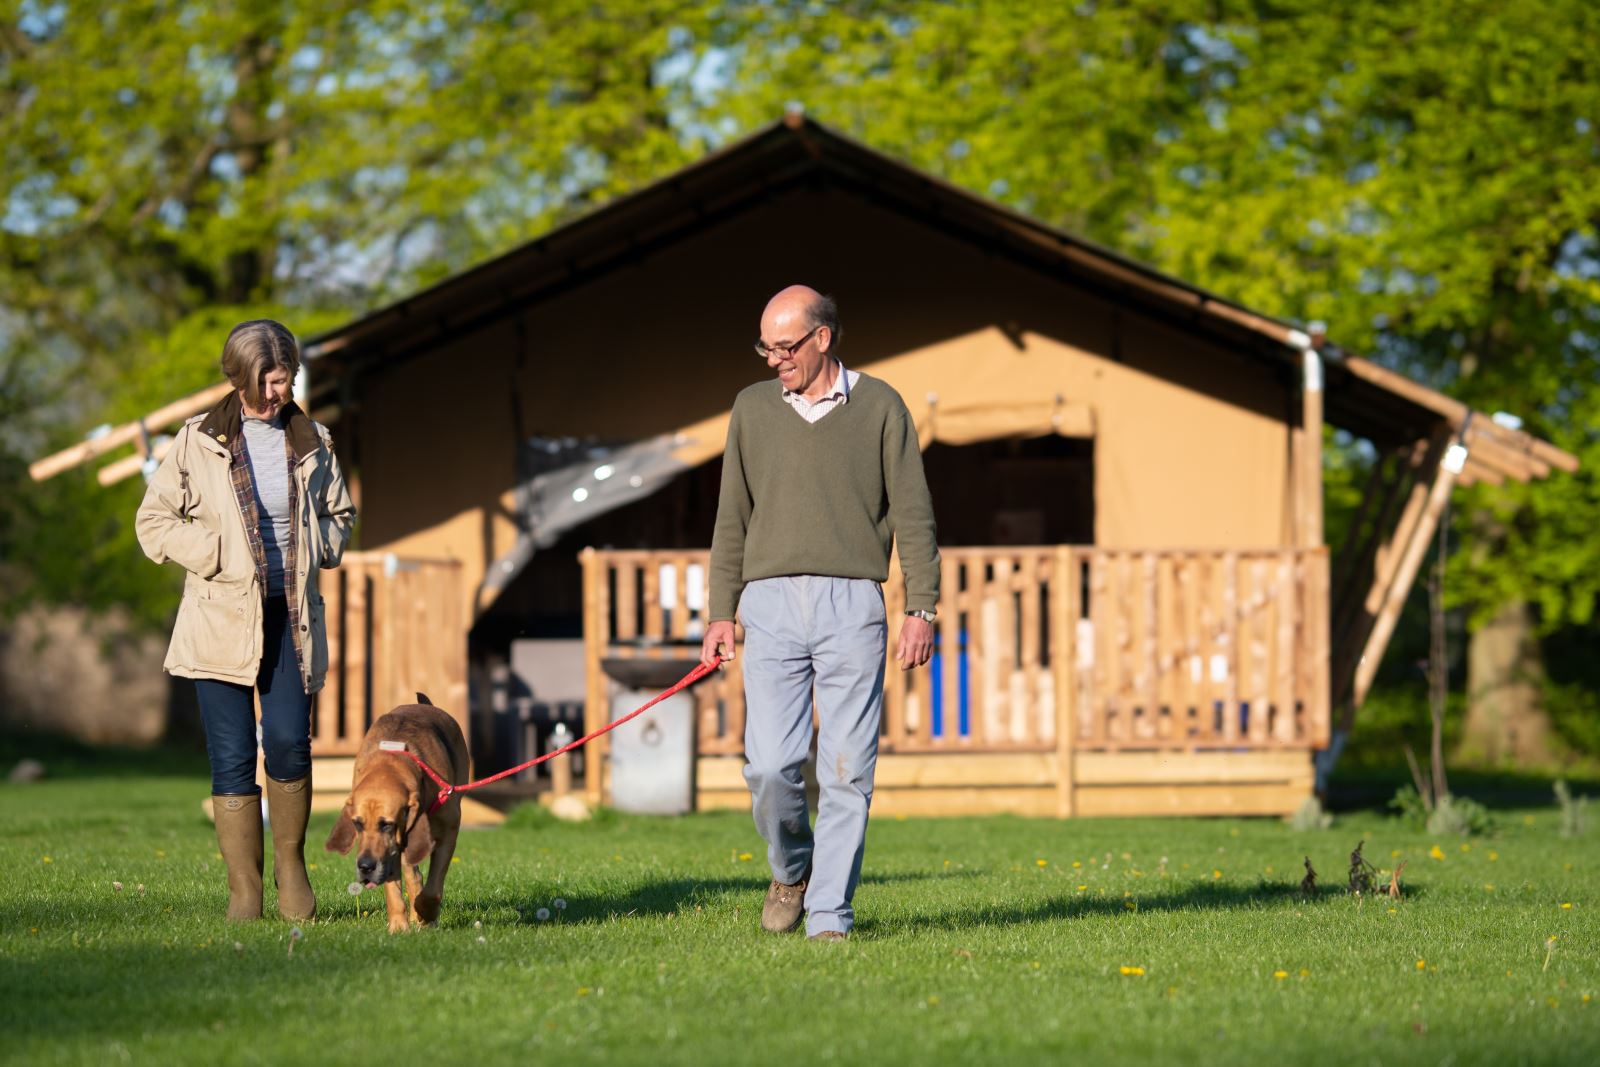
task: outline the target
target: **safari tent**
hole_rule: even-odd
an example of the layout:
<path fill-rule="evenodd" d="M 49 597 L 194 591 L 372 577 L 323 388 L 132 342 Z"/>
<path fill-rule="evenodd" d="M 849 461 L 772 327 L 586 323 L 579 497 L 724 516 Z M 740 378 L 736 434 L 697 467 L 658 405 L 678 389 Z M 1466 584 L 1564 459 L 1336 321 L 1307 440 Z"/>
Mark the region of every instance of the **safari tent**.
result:
<path fill-rule="evenodd" d="M 704 621 L 705 573 L 728 409 L 737 390 L 769 373 L 751 351 L 761 306 L 778 287 L 801 280 L 835 296 L 843 317 L 842 360 L 895 386 L 916 418 L 936 510 L 944 568 L 935 663 L 907 675 L 890 668 L 876 802 L 878 812 L 1070 815 L 1288 813 L 1313 791 L 1313 763 L 1363 698 L 1453 484 L 1543 477 L 1576 461 L 1551 445 L 1339 348 L 1319 330 L 1270 318 L 954 187 L 799 116 L 790 116 L 679 172 L 494 259 L 307 342 L 310 410 L 333 428 L 341 458 L 358 486 L 360 550 L 325 585 L 335 666 L 317 709 L 315 751 L 331 784 L 373 715 L 420 689 L 467 719 L 480 771 L 530 756 L 562 716 L 602 725 L 631 660 L 653 678 L 687 671 Z M 738 661 L 693 689 L 695 805 L 744 806 Z M 1349 542 L 1330 551 L 1323 538 L 1322 445 L 1331 426 L 1369 442 L 1379 461 Z M 604 742 L 590 747 L 580 778 L 593 800 L 611 795 Z M 124 439 L 157 456 L 163 414 Z M 896 573 L 885 588 L 892 613 L 901 594 Z"/>

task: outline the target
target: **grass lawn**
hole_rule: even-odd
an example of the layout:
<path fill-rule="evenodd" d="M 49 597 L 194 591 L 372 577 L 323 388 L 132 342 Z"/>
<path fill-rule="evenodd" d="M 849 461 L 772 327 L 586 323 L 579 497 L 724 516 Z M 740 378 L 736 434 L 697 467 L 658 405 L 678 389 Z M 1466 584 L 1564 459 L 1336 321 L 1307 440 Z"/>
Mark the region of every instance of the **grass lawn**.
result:
<path fill-rule="evenodd" d="M 905 1063 L 1136 1060 L 1147 1063 L 1600 1063 L 1600 839 L 1562 840 L 1552 808 L 1500 811 L 1497 833 L 1465 843 L 1412 832 L 1379 815 L 1344 815 L 1331 831 L 1299 833 L 1274 820 L 1035 821 L 1000 818 L 873 822 L 852 941 L 837 945 L 762 934 L 756 926 L 767 873 L 749 818 L 728 813 L 669 820 L 607 816 L 586 827 L 559 825 L 526 808 L 499 829 L 464 834 L 438 930 L 388 937 L 379 894 L 349 895 L 353 860 L 320 852 L 332 816 L 313 820 L 312 877 L 323 914 L 296 939 L 279 919 L 233 927 L 221 921 L 225 885 L 210 826 L 199 814 L 203 777 L 122 775 L 0 786 L 0 1061 L 23 1063 L 574 1063 Z M 1308 853 L 1327 887 L 1343 886 L 1349 849 L 1360 839 L 1380 868 L 1405 859 L 1406 900 L 1354 899 L 1332 889 L 1308 901 L 1295 892 Z M 536 915 L 559 897 L 568 905 L 547 922 Z"/>

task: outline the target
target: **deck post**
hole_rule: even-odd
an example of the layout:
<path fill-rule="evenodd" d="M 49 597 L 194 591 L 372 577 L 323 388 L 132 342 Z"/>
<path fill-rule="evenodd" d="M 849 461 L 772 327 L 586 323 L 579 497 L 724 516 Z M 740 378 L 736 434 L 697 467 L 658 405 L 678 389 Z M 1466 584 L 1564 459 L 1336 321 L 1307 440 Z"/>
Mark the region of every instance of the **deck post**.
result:
<path fill-rule="evenodd" d="M 585 734 L 601 728 L 607 720 L 607 710 L 605 706 L 606 682 L 600 666 L 602 650 L 607 642 L 601 605 L 601 583 L 604 578 L 605 566 L 592 547 L 586 547 L 580 554 L 583 584 L 583 613 L 586 697 L 585 702 Z M 599 738 L 585 757 L 585 789 L 588 801 L 593 805 L 601 805 L 603 798 L 602 762 L 605 755 Z"/>
<path fill-rule="evenodd" d="M 1073 817 L 1075 808 L 1074 742 L 1077 728 L 1075 660 L 1076 650 L 1076 625 L 1080 595 L 1076 557 L 1069 546 L 1057 545 L 1055 551 L 1050 602 L 1051 664 L 1054 679 L 1058 771 L 1057 786 L 1057 815 L 1061 818 Z"/>

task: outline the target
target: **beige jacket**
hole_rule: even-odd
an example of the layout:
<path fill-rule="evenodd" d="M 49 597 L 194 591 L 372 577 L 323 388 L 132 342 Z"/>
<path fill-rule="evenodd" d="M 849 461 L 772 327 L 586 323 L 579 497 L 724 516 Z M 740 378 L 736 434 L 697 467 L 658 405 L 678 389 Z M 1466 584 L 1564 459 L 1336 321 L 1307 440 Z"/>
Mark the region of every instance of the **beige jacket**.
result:
<path fill-rule="evenodd" d="M 257 572 L 230 477 L 230 443 L 240 432 L 240 403 L 236 391 L 210 412 L 186 422 L 149 485 L 136 515 L 136 535 L 146 555 L 158 564 L 173 560 L 187 571 L 182 599 L 164 667 L 173 675 L 254 685 L 263 653 L 262 598 Z M 356 515 L 327 430 L 291 404 L 286 410 L 286 431 L 298 457 L 297 578 L 288 584 L 298 591 L 298 615 L 303 631 L 302 679 L 308 695 L 322 688 L 328 661 L 323 599 L 317 587 L 317 571 L 338 567 Z"/>

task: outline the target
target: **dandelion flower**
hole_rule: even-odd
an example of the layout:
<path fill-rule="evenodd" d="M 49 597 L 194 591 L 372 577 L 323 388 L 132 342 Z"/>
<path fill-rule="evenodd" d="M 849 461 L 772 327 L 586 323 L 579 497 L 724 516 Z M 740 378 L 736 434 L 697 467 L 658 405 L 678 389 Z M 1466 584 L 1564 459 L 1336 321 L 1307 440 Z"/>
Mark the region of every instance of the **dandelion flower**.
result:
<path fill-rule="evenodd" d="M 1559 906 L 1564 910 L 1571 910 L 1573 906 L 1571 902 L 1564 902 Z"/>
<path fill-rule="evenodd" d="M 353 881 L 347 885 L 347 892 L 353 896 L 359 896 L 362 891 L 361 883 Z"/>
<path fill-rule="evenodd" d="M 1421 971 L 1426 969 L 1426 961 L 1423 959 L 1417 959 L 1415 965 L 1416 970 Z"/>
<path fill-rule="evenodd" d="M 475 920 L 473 926 L 474 929 L 482 929 L 482 924 L 481 920 Z"/>
<path fill-rule="evenodd" d="M 540 922 L 544 922 L 549 920 L 551 914 L 548 908 L 541 907 L 536 911 L 535 916 L 536 920 Z"/>
<path fill-rule="evenodd" d="M 294 940 L 299 940 L 304 936 L 302 930 L 298 927 L 292 927 L 290 931 L 290 937 Z"/>
<path fill-rule="evenodd" d="M 1435 844 L 1431 847 L 1429 855 L 1435 860 L 1442 861 L 1446 859 L 1445 854 L 1439 845 Z"/>
<path fill-rule="evenodd" d="M 1392 907 L 1387 909 L 1388 914 L 1397 914 L 1397 909 Z"/>
<path fill-rule="evenodd" d="M 486 944 L 486 938 L 480 935 L 476 939 L 477 944 Z"/>
<path fill-rule="evenodd" d="M 1036 865 L 1040 868 L 1044 868 L 1048 866 L 1048 861 L 1042 858 L 1036 859 Z"/>
<path fill-rule="evenodd" d="M 1213 880 L 1219 880 L 1222 876 L 1222 872 L 1218 869 L 1214 869 L 1212 874 Z"/>
<path fill-rule="evenodd" d="M 591 988 L 586 986 L 578 987 L 576 994 L 581 997 L 587 996 L 592 992 Z"/>
<path fill-rule="evenodd" d="M 749 852 L 741 852 L 738 857 L 740 862 L 748 862 L 752 860 L 752 854 Z"/>
<path fill-rule="evenodd" d="M 1081 884 L 1076 887 L 1078 892 L 1083 892 L 1088 888 L 1086 884 Z"/>
<path fill-rule="evenodd" d="M 564 898 L 557 898 L 553 900 L 552 905 L 557 911 L 564 911 L 567 907 L 567 903 Z"/>
<path fill-rule="evenodd" d="M 53 863 L 53 859 L 49 856 L 42 856 L 42 863 L 48 865 Z"/>
<path fill-rule="evenodd" d="M 1288 976 L 1288 972 L 1284 970 L 1277 970 L 1273 972 L 1273 977 L 1276 979 L 1286 979 Z"/>
<path fill-rule="evenodd" d="M 1492 850 L 1488 852 L 1488 860 L 1492 862 L 1497 861 L 1499 857 L 1498 852 Z"/>
<path fill-rule="evenodd" d="M 1119 967 L 1120 974 L 1124 976 L 1143 976 L 1145 972 L 1143 966 L 1134 966 L 1124 965 Z"/>
<path fill-rule="evenodd" d="M 112 889 L 117 892 L 121 892 L 124 888 L 124 884 L 119 881 L 112 881 Z"/>

